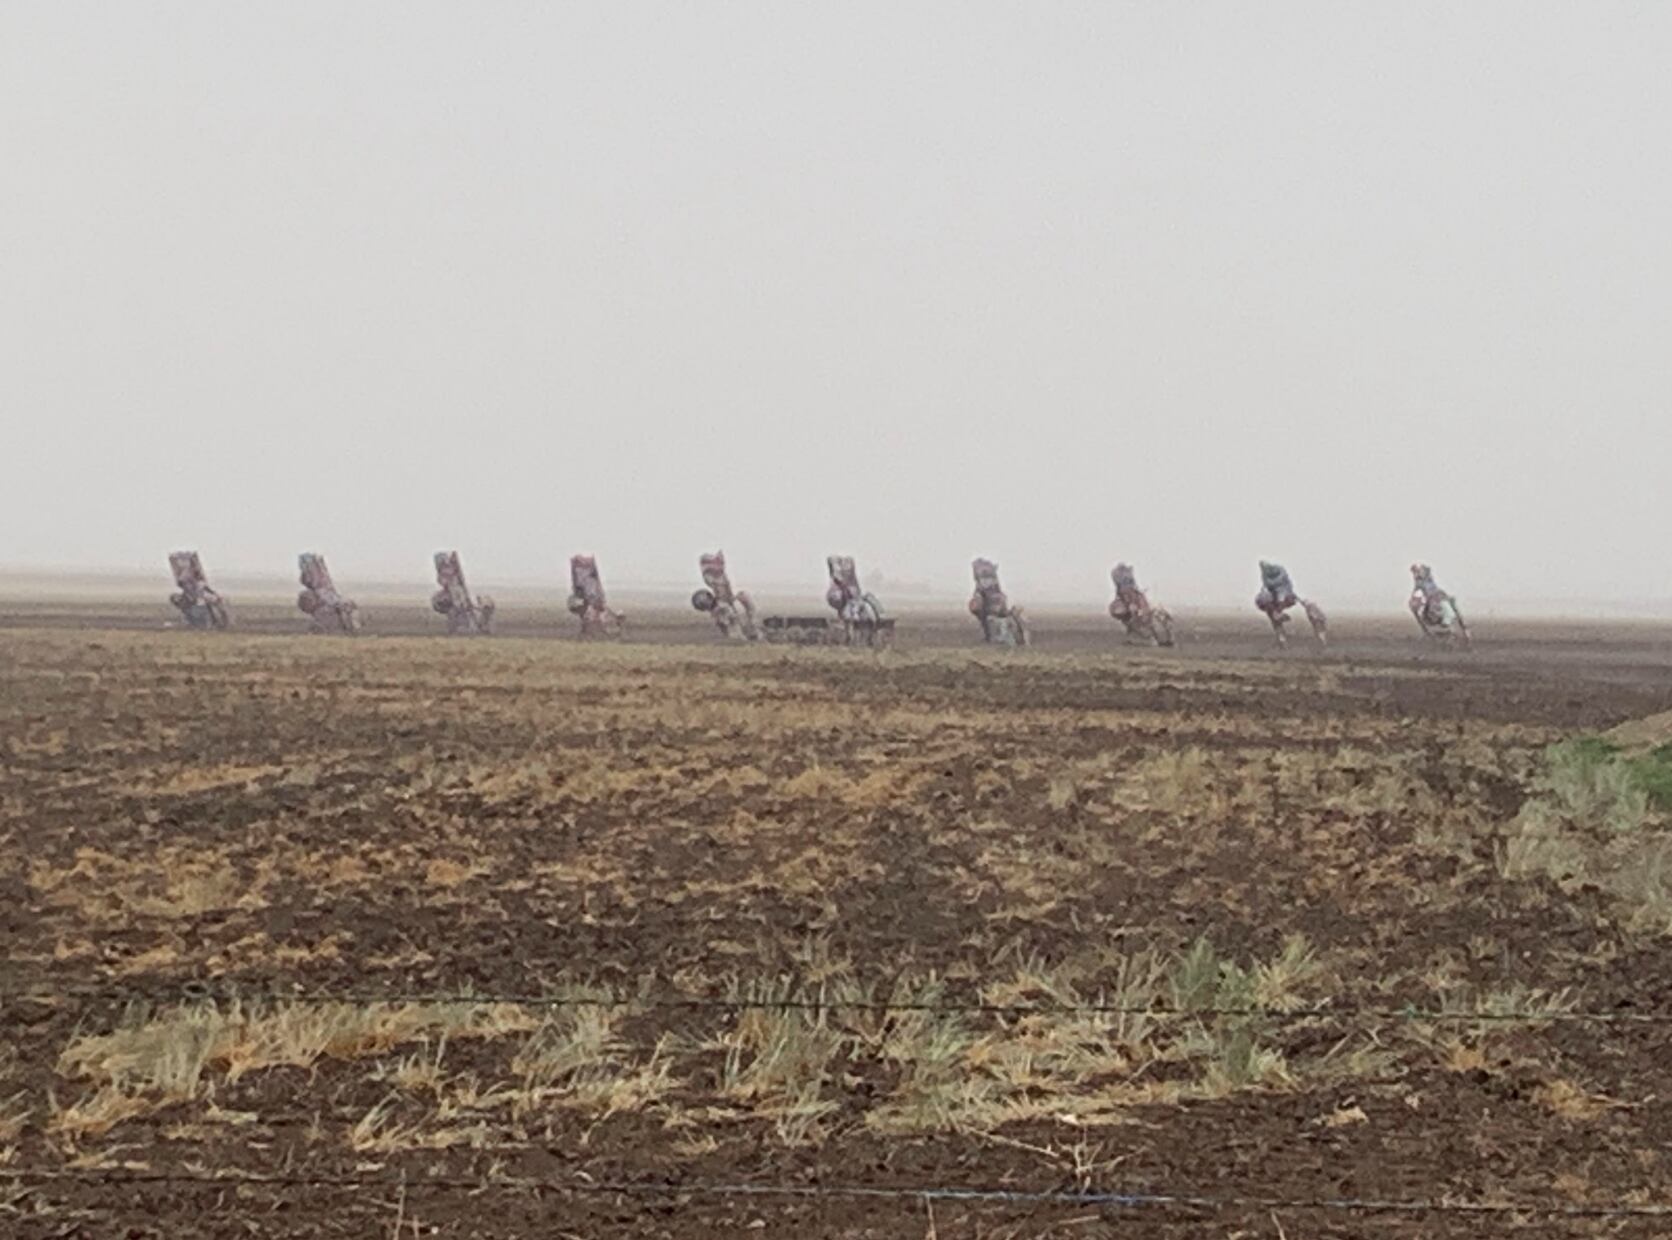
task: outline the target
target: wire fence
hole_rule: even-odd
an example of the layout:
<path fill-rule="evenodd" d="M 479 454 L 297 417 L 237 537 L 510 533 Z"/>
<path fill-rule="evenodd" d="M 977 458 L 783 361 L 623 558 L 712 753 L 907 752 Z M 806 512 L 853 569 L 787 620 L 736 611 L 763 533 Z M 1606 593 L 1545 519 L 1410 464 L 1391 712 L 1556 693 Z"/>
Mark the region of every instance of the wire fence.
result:
<path fill-rule="evenodd" d="M 1294 1005 L 1230 1005 L 1165 1002 L 994 1002 L 948 999 L 877 999 L 831 994 L 701 996 L 575 992 L 539 993 L 484 990 L 243 988 L 186 982 L 176 987 L 76 986 L 22 988 L 0 992 L 0 1006 L 13 1003 L 144 1004 L 225 1003 L 395 1005 L 499 1005 L 554 1009 L 605 1008 L 638 1011 L 711 1011 L 784 1010 L 985 1016 L 1018 1018 L 1030 1016 L 1142 1016 L 1158 1019 L 1252 1019 L 1276 1023 L 1336 1020 L 1454 1024 L 1498 1023 L 1672 1026 L 1672 1010 L 1566 1008 L 1561 1006 L 1491 1006 L 1480 1009 L 1333 1001 Z"/>
<path fill-rule="evenodd" d="M 1496 1228 L 1538 1227 L 1565 1220 L 1672 1221 L 1672 1202 L 1614 1200 L 1595 1204 L 1540 1200 L 1468 1200 L 1443 1194 L 1415 1198 L 1285 1195 L 1164 1188 L 1098 1189 L 938 1185 L 797 1184 L 663 1180 L 597 1180 L 504 1176 L 262 1173 L 239 1170 L 206 1171 L 31 1167 L 0 1167 L 0 1184 L 23 1190 L 57 1182 L 131 1189 L 148 1185 L 212 1189 L 344 1189 L 360 1193 L 519 1192 L 595 1198 L 836 1200 L 1095 1209 L 1106 1213 L 1279 1211 L 1393 1218 L 1473 1217 Z M 173 988 L 96 985 L 0 990 L 0 1023 L 11 1004 L 195 1004 L 506 1005 L 548 1010 L 606 1008 L 645 1012 L 854 1011 L 878 1014 L 978 1015 L 1015 1019 L 1033 1016 L 1131 1016 L 1162 1020 L 1261 1020 L 1281 1023 L 1323 1021 L 1549 1025 L 1559 1023 L 1648 1028 L 1672 1025 L 1672 1011 L 1503 1006 L 1477 1010 L 1335 1001 L 1292 1007 L 1154 1002 L 998 1003 L 931 998 L 881 999 L 835 995 L 661 995 L 578 992 L 535 993 L 487 990 L 246 988 L 189 982 Z M 285 1117 L 284 1126 L 316 1126 L 325 1118 L 345 1121 L 355 1117 L 346 1113 Z"/>
<path fill-rule="evenodd" d="M 1286 1210 L 1396 1216 L 1471 1215 L 1511 1224 L 1520 1219 L 1672 1220 L 1672 1204 L 1618 1201 L 1602 1204 L 1538 1201 L 1221 1194 L 1190 1191 L 1025 1189 L 939 1185 L 901 1186 L 622 1181 L 582 1182 L 523 1177 L 323 1175 L 0 1167 L 0 1184 L 72 1182 L 117 1186 L 168 1185 L 209 1187 L 340 1188 L 361 1191 L 539 1192 L 632 1198 L 671 1197 L 892 1200 L 1076 1207 L 1109 1210 Z M 406 1005 L 497 1004 L 553 1009 L 604 1007 L 647 1011 L 846 1010 L 878 1013 L 977 1014 L 1016 1018 L 1038 1015 L 1128 1015 L 1170 1019 L 1259 1019 L 1282 1022 L 1326 1020 L 1400 1021 L 1422 1023 L 1577 1023 L 1661 1027 L 1672 1023 L 1672 1011 L 1505 1008 L 1481 1011 L 1335 1002 L 1287 1008 L 1149 1003 L 1001 1003 L 802 996 L 666 996 L 411 989 L 406 990 L 235 988 L 188 982 L 177 987 L 77 986 L 0 991 L 0 1018 L 10 1003 L 228 1003 L 233 1002 Z"/>
<path fill-rule="evenodd" d="M 544 1192 L 569 1196 L 759 1198 L 816 1200 L 843 1199 L 1092 1208 L 1217 1211 L 1273 1210 L 1395 1215 L 1451 1215 L 1501 1219 L 1672 1219 L 1672 1204 L 1613 1201 L 1593 1205 L 1567 1202 L 1428 1198 L 1373 1198 L 1139 1190 L 1043 1189 L 940 1185 L 897 1186 L 852 1184 L 797 1185 L 776 1183 L 624 1180 L 559 1180 L 535 1177 L 438 1175 L 414 1179 L 389 1175 L 106 1170 L 65 1168 L 0 1168 L 0 1181 L 17 1184 L 67 1182 L 122 1187 L 153 1185 L 338 1189 L 397 1192 Z"/>

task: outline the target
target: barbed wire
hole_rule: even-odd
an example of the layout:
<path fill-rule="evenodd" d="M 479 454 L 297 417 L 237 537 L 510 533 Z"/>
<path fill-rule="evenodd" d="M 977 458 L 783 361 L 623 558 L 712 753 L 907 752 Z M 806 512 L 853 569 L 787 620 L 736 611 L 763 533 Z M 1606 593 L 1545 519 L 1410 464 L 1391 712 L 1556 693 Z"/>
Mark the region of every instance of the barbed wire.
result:
<path fill-rule="evenodd" d="M 417 1179 L 393 1176 L 43 1168 L 0 1168 L 0 1181 L 14 1183 L 76 1182 L 126 1187 L 163 1184 L 228 1187 L 383 1189 L 393 1191 L 540 1191 L 589 1196 L 683 1196 L 934 1201 L 1079 1207 L 1223 1210 L 1252 1209 L 1415 1215 L 1439 1214 L 1580 1219 L 1626 1218 L 1645 1219 L 1672 1218 L 1672 1205 L 1617 1202 L 1590 1205 L 1545 1201 L 1494 1201 L 1436 1198 L 1371 1198 L 1137 1190 L 1016 1189 L 978 1186 L 803 1185 L 694 1181 L 561 1181 L 536 1177 L 468 1176 L 428 1176 Z"/>
<path fill-rule="evenodd" d="M 487 990 L 321 990 L 221 987 L 189 982 L 176 987 L 39 987 L 0 991 L 0 1003 L 127 1003 L 263 1003 L 444 1006 L 497 1005 L 542 1008 L 604 1008 L 641 1010 L 741 1011 L 746 1010 L 846 1011 L 1011 1017 L 1038 1015 L 1125 1015 L 1167 1019 L 1217 1018 L 1297 1022 L 1332 1018 L 1423 1023 L 1566 1023 L 1672 1025 L 1672 1011 L 1655 1010 L 1503 1007 L 1477 1011 L 1404 1005 L 1326 1002 L 1293 1006 L 1109 1002 L 991 1002 L 978 1000 L 886 999 L 816 995 L 773 997 L 756 995 L 728 996 L 634 995 L 508 992 Z"/>

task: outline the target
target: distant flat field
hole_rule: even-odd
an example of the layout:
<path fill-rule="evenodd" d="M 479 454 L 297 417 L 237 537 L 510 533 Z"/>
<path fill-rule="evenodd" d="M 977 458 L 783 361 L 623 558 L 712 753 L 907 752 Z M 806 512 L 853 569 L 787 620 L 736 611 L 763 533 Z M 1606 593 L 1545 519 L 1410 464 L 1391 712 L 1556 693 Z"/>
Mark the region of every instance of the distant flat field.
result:
<path fill-rule="evenodd" d="M 1477 648 L 1464 656 L 1424 641 L 1409 616 L 1392 607 L 1385 615 L 1346 614 L 1332 617 L 1329 650 L 1320 653 L 1299 635 L 1288 651 L 1276 650 L 1264 617 L 1250 608 L 1246 613 L 1177 611 L 1179 644 L 1170 654 L 1182 659 L 1274 658 L 1420 665 L 1451 669 L 1522 668 L 1532 675 L 1571 673 L 1607 681 L 1672 681 L 1672 622 L 1595 620 L 1499 619 L 1473 621 Z M 140 630 L 162 631 L 181 627 L 163 589 L 150 598 L 128 588 L 100 593 L 96 580 L 38 601 L 0 592 L 0 630 L 28 628 Z M 1116 625 L 1097 609 L 1046 608 L 1032 612 L 1032 640 L 1038 652 L 1131 653 L 1141 650 L 1124 642 Z M 646 597 L 628 593 L 619 600 L 629 615 L 628 643 L 722 646 L 707 618 L 665 594 Z M 563 595 L 525 589 L 501 593 L 497 630 L 503 636 L 575 641 L 577 624 L 563 608 Z M 980 650 L 976 622 L 957 606 L 917 607 L 898 610 L 897 644 L 901 650 Z M 363 638 L 446 636 L 444 621 L 429 608 L 424 593 L 366 593 L 360 599 L 367 624 Z M 289 597 L 267 592 L 250 601 L 233 599 L 235 626 L 238 633 L 307 636 L 307 622 Z M 799 607 L 765 606 L 762 611 L 818 616 L 830 614 L 816 598 Z"/>
<path fill-rule="evenodd" d="M 1550 746 L 1672 707 L 1672 630 L 1596 623 L 1484 623 L 1468 656 L 1425 647 L 1407 616 L 1337 620 L 1330 650 L 1274 650 L 1261 616 L 1182 616 L 1178 650 L 1129 648 L 1104 616 L 1039 613 L 1032 651 L 983 650 L 967 614 L 903 612 L 895 651 L 727 646 L 690 610 L 631 606 L 629 641 L 582 644 L 557 600 L 506 605 L 501 637 L 449 640 L 421 601 L 367 598 L 367 637 L 312 637 L 286 602 L 237 603 L 233 633 L 172 629 L 166 601 L 87 598 L 0 606 L 0 1227 L 5 1236 L 715 1236 L 1665 1236 L 1672 1219 L 1595 1211 L 1672 1207 L 1672 827 L 1630 769 Z M 1083 1202 L 1080 1191 L 1157 1199 Z"/>

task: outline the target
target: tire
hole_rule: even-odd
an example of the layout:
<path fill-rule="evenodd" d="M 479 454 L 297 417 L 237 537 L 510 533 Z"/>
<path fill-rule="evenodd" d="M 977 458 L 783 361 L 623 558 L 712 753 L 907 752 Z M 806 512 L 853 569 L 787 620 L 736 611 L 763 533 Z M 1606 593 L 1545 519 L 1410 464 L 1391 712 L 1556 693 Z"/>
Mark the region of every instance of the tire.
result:
<path fill-rule="evenodd" d="M 1171 615 L 1165 609 L 1157 607 L 1152 609 L 1151 616 L 1151 626 L 1156 646 L 1171 648 L 1175 645 L 1175 640 Z"/>

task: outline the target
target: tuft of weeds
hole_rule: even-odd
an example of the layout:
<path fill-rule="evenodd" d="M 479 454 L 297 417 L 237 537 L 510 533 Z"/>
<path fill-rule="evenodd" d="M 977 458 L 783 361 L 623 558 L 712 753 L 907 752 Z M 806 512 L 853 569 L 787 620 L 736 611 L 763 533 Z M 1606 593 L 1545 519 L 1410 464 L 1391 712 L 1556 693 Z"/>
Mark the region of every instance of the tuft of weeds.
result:
<path fill-rule="evenodd" d="M 561 1102 L 601 1120 L 617 1114 L 637 1112 L 655 1104 L 681 1084 L 673 1075 L 672 1037 L 665 1035 L 656 1044 L 645 1061 L 637 1064 L 609 1060 L 575 1073 Z"/>
<path fill-rule="evenodd" d="M 441 1037 L 432 1051 L 420 1051 L 404 1057 L 393 1065 L 374 1072 L 374 1078 L 387 1080 L 409 1093 L 422 1093 L 439 1094 L 445 1078 L 442 1065 L 446 1049 L 446 1038 Z"/>
<path fill-rule="evenodd" d="M 741 1007 L 729 1028 L 715 1042 L 725 1052 L 720 1081 L 722 1094 L 773 1120 L 781 1138 L 790 1144 L 810 1144 L 820 1136 L 818 1121 L 838 1108 L 836 1102 L 823 1096 L 848 1037 L 831 1022 L 829 1010 L 818 1007 L 774 1006 L 803 998 L 787 981 L 733 985 L 729 997 L 749 1006 Z"/>
<path fill-rule="evenodd" d="M 1176 958 L 1168 972 L 1167 983 L 1173 1005 L 1184 1011 L 1202 1011 L 1210 1009 L 1246 1008 L 1254 1005 L 1254 978 L 1251 971 L 1220 955 L 1206 936 L 1196 939 L 1187 950 Z"/>
<path fill-rule="evenodd" d="M 1585 880 L 1592 863 L 1592 851 L 1582 837 L 1550 806 L 1541 802 L 1529 802 L 1521 811 L 1511 831 L 1494 844 L 1495 867 L 1502 877 L 1513 880 L 1523 880 L 1544 876 L 1561 883 Z"/>
<path fill-rule="evenodd" d="M 1075 805 L 1079 799 L 1080 792 L 1077 782 L 1070 772 L 1054 772 L 1048 777 L 1046 800 L 1047 808 L 1053 812 L 1061 812 Z"/>
<path fill-rule="evenodd" d="M 1635 831 L 1645 826 L 1650 810 L 1649 794 L 1641 784 L 1632 760 L 1625 758 L 1613 744 L 1599 737 L 1583 737 L 1555 744 L 1546 752 L 1544 773 L 1535 781 L 1535 788 L 1557 816 L 1579 829 L 1596 828 L 1611 832 Z"/>
<path fill-rule="evenodd" d="M 1255 1088 L 1283 1087 L 1294 1084 L 1295 1078 L 1283 1053 L 1261 1043 L 1253 1022 L 1245 1020 L 1228 1020 L 1216 1027 L 1204 1026 L 1198 1032 L 1202 1042 L 1203 1073 L 1196 1093 L 1205 1098 L 1221 1098 L 1240 1091 Z"/>
<path fill-rule="evenodd" d="M 1488 1019 L 1513 1016 L 1534 1018 L 1558 1016 L 1573 1010 L 1577 1002 L 1567 989 L 1553 991 L 1517 983 L 1511 985 L 1482 990 L 1460 988 L 1442 997 L 1439 1010 L 1447 1014 L 1478 1015 Z"/>
<path fill-rule="evenodd" d="M 0 1098 L 0 1167 L 8 1163 L 15 1157 L 15 1142 L 21 1135 L 32 1116 L 32 1109 L 29 1105 L 27 1091 L 19 1091 L 9 1097 Z"/>
<path fill-rule="evenodd" d="M 1281 1051 L 1263 1044 L 1259 1032 L 1263 1025 L 1260 1009 L 1291 1011 L 1304 1005 L 1303 988 L 1326 972 L 1303 936 L 1289 937 L 1278 955 L 1271 960 L 1247 966 L 1221 956 L 1206 937 L 1197 939 L 1174 963 L 1167 978 L 1174 1004 L 1182 1010 L 1202 1013 L 1181 1049 L 1183 1057 L 1199 1061 L 1203 1069 L 1194 1091 L 1200 1096 L 1215 1098 L 1249 1088 L 1278 1088 L 1292 1085 L 1297 1079 Z"/>
<path fill-rule="evenodd" d="M 1171 958 L 1149 951 L 1054 963 L 1029 955 L 1019 962 L 1012 977 L 983 989 L 982 1000 L 995 1006 L 1039 1009 L 1000 1016 L 994 1028 L 975 1029 L 957 1012 L 893 1012 L 868 1017 L 861 1046 L 894 1067 L 899 1085 L 864 1121 L 873 1130 L 893 1133 L 955 1129 L 985 1131 L 1008 1122 L 1050 1120 L 1089 1124 L 1117 1123 L 1124 1105 L 1186 1097 L 1221 1097 L 1240 1090 L 1293 1088 L 1304 1070 L 1343 1080 L 1359 1067 L 1385 1068 L 1385 1060 L 1338 1045 L 1317 1059 L 1293 1066 L 1282 1050 L 1262 1040 L 1262 1009 L 1291 1010 L 1304 1004 L 1303 991 L 1327 975 L 1322 963 L 1306 940 L 1294 937 L 1271 959 L 1244 964 L 1224 957 L 1204 938 Z M 1194 1081 L 1143 1079 L 1155 1064 L 1194 1064 Z M 1200 1016 L 1182 1021 L 1148 1009 L 1165 1003 Z M 918 1002 L 934 1003 L 938 988 L 932 982 L 915 992 Z"/>
<path fill-rule="evenodd" d="M 1270 960 L 1255 964 L 1250 991 L 1256 1006 L 1280 1011 L 1293 1011 L 1305 1006 L 1304 990 L 1310 985 L 1325 979 L 1327 971 L 1306 937 L 1298 933 L 1287 936 L 1278 955 Z"/>
<path fill-rule="evenodd" d="M 212 1003 L 183 1005 L 151 1017 L 142 1007 L 129 1008 L 118 1027 L 109 1034 L 80 1037 L 61 1053 L 58 1063 L 59 1074 L 92 1078 L 126 1094 L 154 1096 L 160 1105 L 195 1097 L 212 1056 L 222 1047 L 227 1034 L 227 1016 Z"/>
<path fill-rule="evenodd" d="M 801 974 L 809 983 L 818 984 L 849 977 L 853 974 L 853 961 L 846 953 L 838 954 L 828 934 L 811 934 L 788 950 L 789 958 L 799 967 Z"/>
<path fill-rule="evenodd" d="M 587 1004 L 563 1008 L 546 1018 L 533 1032 L 511 1062 L 520 1077 L 525 1101 L 533 1101 L 580 1073 L 619 1058 L 621 1046 L 616 1035 L 616 1023 L 620 1009 L 604 1005 Z"/>
<path fill-rule="evenodd" d="M 513 1115 L 523 1115 L 547 1105 L 573 1109 L 601 1118 L 650 1106 L 679 1084 L 672 1074 L 672 1039 L 665 1037 L 658 1041 L 644 1062 L 635 1062 L 617 1027 L 628 1010 L 610 1001 L 608 992 L 585 988 L 575 994 L 600 1000 L 596 1003 L 578 1003 L 555 1010 L 537 1026 L 511 1060 L 519 1080 L 509 1094 Z"/>
<path fill-rule="evenodd" d="M 351 1128 L 348 1135 L 348 1145 L 357 1152 L 391 1153 L 415 1145 L 421 1126 L 415 1122 L 399 1120 L 396 1116 L 397 1099 L 392 1095 L 374 1104 Z"/>
<path fill-rule="evenodd" d="M 223 1005 L 211 1002 L 185 1004 L 154 1011 L 140 1005 L 128 1009 L 112 1032 L 78 1037 L 59 1054 L 58 1070 L 62 1075 L 92 1080 L 95 1094 L 60 1113 L 55 1126 L 64 1131 L 103 1131 L 129 1117 L 204 1095 L 211 1071 L 218 1069 L 231 1081 L 246 1073 L 278 1066 L 311 1067 L 323 1058 L 352 1059 L 385 1052 L 397 1045 L 434 1038 L 493 1038 L 530 1027 L 533 1021 L 521 1007 L 483 1003 L 404 1003 L 246 1004 L 235 1000 Z"/>
<path fill-rule="evenodd" d="M 1212 769 L 1208 755 L 1200 747 L 1190 746 L 1179 750 L 1168 750 L 1140 761 L 1129 772 L 1130 779 L 1149 807 L 1160 812 L 1172 814 L 1202 807 L 1211 792 Z"/>
<path fill-rule="evenodd" d="M 125 1082 L 105 1084 L 92 1093 L 65 1107 L 53 1106 L 49 1127 L 52 1132 L 72 1142 L 84 1137 L 101 1136 L 126 1120 L 154 1112 L 171 1101 L 140 1093 Z"/>
<path fill-rule="evenodd" d="M 1627 929 L 1672 934 L 1672 834 L 1667 831 L 1668 810 L 1672 810 L 1672 746 L 1664 745 L 1640 754 L 1628 754 L 1604 738 L 1582 737 L 1557 744 L 1546 751 L 1542 771 L 1534 781 L 1535 792 L 1495 848 L 1496 869 L 1505 879 L 1522 880 L 1543 877 L 1565 887 L 1594 885 L 1609 893 L 1623 913 Z"/>
<path fill-rule="evenodd" d="M 1435 1022 L 1418 1021 L 1413 1028 L 1414 1036 L 1437 1049 L 1444 1067 L 1453 1072 L 1484 1070 L 1492 1060 L 1493 1045 L 1516 1029 L 1525 1028 L 1528 1020 L 1558 1016 L 1573 1009 L 1577 1002 L 1569 990 L 1547 990 L 1518 983 L 1484 990 L 1468 986 L 1454 986 L 1440 993 L 1436 1011 L 1452 1019 Z M 1471 1016 L 1481 1017 L 1476 1021 L 1454 1019 Z M 1500 1018 L 1516 1016 L 1514 1023 Z"/>
<path fill-rule="evenodd" d="M 1557 1078 L 1540 1085 L 1533 1093 L 1533 1100 L 1560 1117 L 1571 1122 L 1588 1122 L 1621 1105 L 1617 1100 L 1584 1089 L 1573 1081 L 1563 1078 Z"/>
<path fill-rule="evenodd" d="M 246 885 L 229 865 L 223 863 L 205 868 L 189 868 L 167 875 L 164 890 L 157 895 L 135 895 L 128 897 L 128 904 L 137 914 L 167 918 L 190 918 L 237 905 L 246 893 Z"/>
<path fill-rule="evenodd" d="M 1630 864 L 1621 866 L 1611 877 L 1610 888 L 1631 911 L 1627 928 L 1663 935 L 1672 934 L 1672 837 L 1663 835 L 1634 850 Z"/>
<path fill-rule="evenodd" d="M 996 1091 L 990 1073 L 971 1071 L 977 1042 L 962 1012 L 909 1011 L 888 1013 L 887 1030 L 880 1048 L 882 1058 L 897 1068 L 900 1081 L 892 1094 L 864 1117 L 867 1127 L 879 1133 L 948 1131 L 979 1124 Z"/>
<path fill-rule="evenodd" d="M 1631 773 L 1636 786 L 1643 792 L 1652 808 L 1662 812 L 1672 812 L 1672 742 L 1658 746 L 1642 754 L 1626 757 L 1624 761 Z"/>
<path fill-rule="evenodd" d="M 27 881 L 53 905 L 74 909 L 81 918 L 96 923 L 123 921 L 136 916 L 161 919 L 191 919 L 213 911 L 242 906 L 257 906 L 263 902 L 259 880 L 245 880 L 226 857 L 189 855 L 183 849 L 169 848 L 141 862 L 88 847 L 76 850 L 74 866 L 62 867 L 36 860 L 30 867 Z"/>

